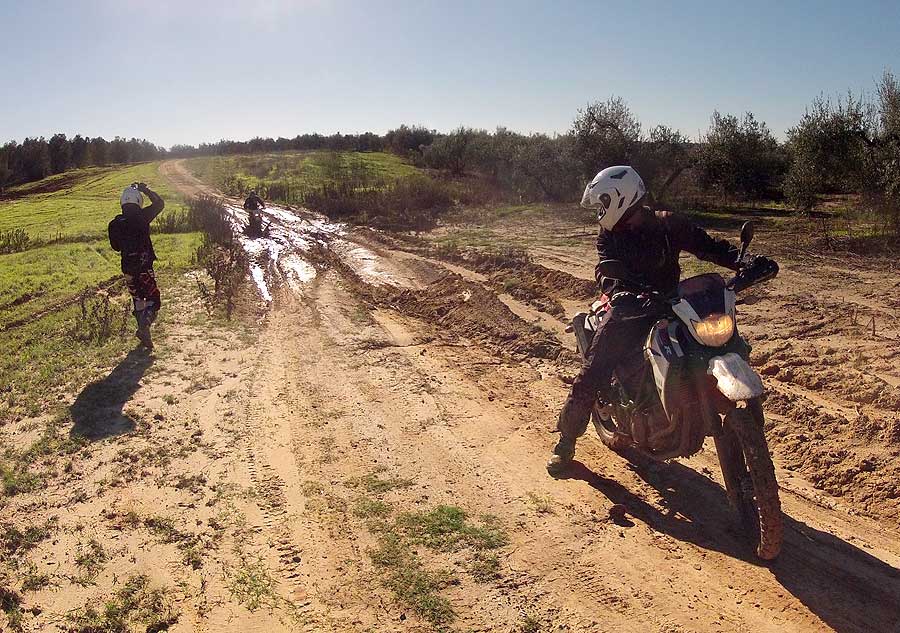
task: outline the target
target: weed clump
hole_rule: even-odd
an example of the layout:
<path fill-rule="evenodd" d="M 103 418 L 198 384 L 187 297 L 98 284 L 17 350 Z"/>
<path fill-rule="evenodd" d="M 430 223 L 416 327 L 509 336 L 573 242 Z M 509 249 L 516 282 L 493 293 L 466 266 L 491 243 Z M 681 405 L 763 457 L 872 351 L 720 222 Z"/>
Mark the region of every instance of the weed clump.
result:
<path fill-rule="evenodd" d="M 439 592 L 451 582 L 452 578 L 448 573 L 427 570 L 406 541 L 396 534 L 390 532 L 379 536 L 377 547 L 369 552 L 374 564 L 384 572 L 384 585 L 393 591 L 399 600 L 409 606 L 418 615 L 440 629 L 444 627 L 454 620 L 455 615 L 451 605 Z"/>
<path fill-rule="evenodd" d="M 473 578 L 483 583 L 500 577 L 500 561 L 496 551 L 508 543 L 508 538 L 493 517 L 484 517 L 480 526 L 469 521 L 465 512 L 458 507 L 441 505 L 425 513 L 404 513 L 390 520 L 392 507 L 382 501 L 363 498 L 356 503 L 354 514 L 368 520 L 368 528 L 377 535 L 377 546 L 369 552 L 372 562 L 382 573 L 382 582 L 396 597 L 439 630 L 444 630 L 456 618 L 449 601 L 440 594 L 441 590 L 456 580 L 447 570 L 428 570 L 416 551 L 416 545 L 423 545 L 432 551 L 447 552 L 467 551 L 465 566 Z"/>
<path fill-rule="evenodd" d="M 507 538 L 503 532 L 496 527 L 494 518 L 486 517 L 485 526 L 476 526 L 467 521 L 467 514 L 458 507 L 441 505 L 426 513 L 400 515 L 398 524 L 413 541 L 441 551 L 454 551 L 470 546 L 474 551 L 496 549 L 507 544 Z"/>
<path fill-rule="evenodd" d="M 31 242 L 31 238 L 25 230 L 20 228 L 17 228 L 4 231 L 0 231 L 0 254 L 7 254 L 19 252 L 27 250 Z"/>
<path fill-rule="evenodd" d="M 166 590 L 159 588 L 152 588 L 148 577 L 144 575 L 134 575 L 129 578 L 119 590 L 100 607 L 89 603 L 68 617 L 71 633 L 126 633 L 139 626 L 148 632 L 158 633 L 167 630 L 178 621 L 180 614 L 173 605 Z"/>

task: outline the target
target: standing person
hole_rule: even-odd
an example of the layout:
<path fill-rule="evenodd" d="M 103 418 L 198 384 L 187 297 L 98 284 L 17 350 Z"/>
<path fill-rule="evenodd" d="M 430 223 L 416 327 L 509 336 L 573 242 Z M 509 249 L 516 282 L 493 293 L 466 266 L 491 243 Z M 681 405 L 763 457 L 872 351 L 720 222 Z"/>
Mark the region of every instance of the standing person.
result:
<path fill-rule="evenodd" d="M 135 335 L 148 351 L 152 351 L 153 345 L 150 333 L 150 326 L 154 321 L 161 306 L 161 298 L 153 267 L 156 257 L 150 235 L 150 224 L 164 208 L 164 200 L 144 183 L 134 183 L 123 191 L 120 201 L 122 213 L 111 221 L 108 228 L 110 243 L 113 249 L 121 253 L 121 268 L 134 305 L 134 313 L 138 328 Z M 143 207 L 143 194 L 147 195 L 152 203 L 148 207 Z"/>

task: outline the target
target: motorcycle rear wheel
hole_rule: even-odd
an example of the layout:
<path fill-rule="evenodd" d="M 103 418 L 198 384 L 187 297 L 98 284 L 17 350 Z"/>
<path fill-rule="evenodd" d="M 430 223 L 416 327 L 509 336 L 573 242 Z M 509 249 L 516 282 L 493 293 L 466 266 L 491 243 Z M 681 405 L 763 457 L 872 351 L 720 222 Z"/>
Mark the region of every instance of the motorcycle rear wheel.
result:
<path fill-rule="evenodd" d="M 631 446 L 632 442 L 631 438 L 617 430 L 615 423 L 612 419 L 605 420 L 601 413 L 601 408 L 599 402 L 595 402 L 592 410 L 591 419 L 600 438 L 603 444 L 614 451 L 619 452 Z"/>
<path fill-rule="evenodd" d="M 735 409 L 726 416 L 722 434 L 715 438 L 716 449 L 725 482 L 726 492 L 733 506 L 738 510 L 744 530 L 753 540 L 758 556 L 766 561 L 778 557 L 782 545 L 784 525 L 774 468 L 769 452 L 764 432 L 764 416 L 760 401 L 756 399 L 748 402 L 746 407 Z"/>

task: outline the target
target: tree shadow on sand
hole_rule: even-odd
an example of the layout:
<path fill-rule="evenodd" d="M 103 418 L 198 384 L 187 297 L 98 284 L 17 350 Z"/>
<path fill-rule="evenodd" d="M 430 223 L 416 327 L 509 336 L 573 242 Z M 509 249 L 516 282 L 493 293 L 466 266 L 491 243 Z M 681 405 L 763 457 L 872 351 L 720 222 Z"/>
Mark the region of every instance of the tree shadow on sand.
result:
<path fill-rule="evenodd" d="M 740 531 L 724 491 L 719 485 L 693 470 L 675 462 L 664 464 L 648 464 L 636 458 L 628 467 L 661 494 L 663 511 L 649 504 L 616 481 L 596 474 L 580 462 L 574 461 L 564 479 L 584 481 L 615 503 L 625 505 L 630 515 L 655 530 L 682 541 L 720 552 L 752 564 L 768 567 L 777 582 L 837 632 L 900 631 L 900 571 L 848 542 L 785 515 L 785 539 L 781 555 L 775 562 L 765 563 L 757 558 Z"/>
<path fill-rule="evenodd" d="M 70 435 L 96 440 L 134 431 L 135 421 L 123 413 L 124 406 L 140 386 L 140 380 L 153 361 L 153 357 L 144 350 L 137 349 L 130 352 L 105 378 L 88 384 L 80 393 L 70 408 L 70 413 L 74 423 Z"/>

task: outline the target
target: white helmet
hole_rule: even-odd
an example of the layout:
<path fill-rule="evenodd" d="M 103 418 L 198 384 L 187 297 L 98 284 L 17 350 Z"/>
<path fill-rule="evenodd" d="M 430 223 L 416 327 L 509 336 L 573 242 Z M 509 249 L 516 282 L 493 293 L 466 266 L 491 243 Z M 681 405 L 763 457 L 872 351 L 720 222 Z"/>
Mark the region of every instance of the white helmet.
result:
<path fill-rule="evenodd" d="M 143 203 L 143 197 L 140 191 L 135 186 L 130 186 L 123 190 L 120 201 L 121 206 L 129 203 L 138 205 L 140 207 Z"/>
<path fill-rule="evenodd" d="M 608 230 L 612 229 L 631 207 L 640 202 L 647 192 L 645 185 L 639 174 L 631 166 L 612 166 L 600 171 L 586 187 L 581 203 L 582 207 L 597 210 L 600 226 Z"/>

